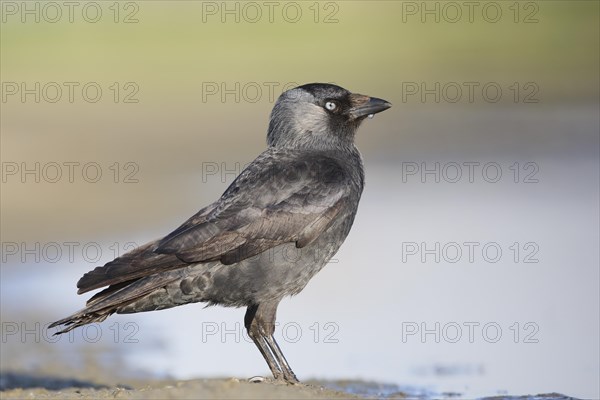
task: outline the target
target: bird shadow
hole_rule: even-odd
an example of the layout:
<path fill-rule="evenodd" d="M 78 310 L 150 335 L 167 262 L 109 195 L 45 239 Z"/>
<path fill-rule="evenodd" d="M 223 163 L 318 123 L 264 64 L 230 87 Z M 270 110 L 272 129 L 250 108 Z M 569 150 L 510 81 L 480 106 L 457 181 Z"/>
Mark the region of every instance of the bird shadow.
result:
<path fill-rule="evenodd" d="M 15 389 L 22 389 L 41 388 L 55 391 L 70 388 L 105 389 L 109 387 L 87 381 L 75 379 L 44 375 L 16 372 L 0 372 L 0 391 L 5 391 Z"/>

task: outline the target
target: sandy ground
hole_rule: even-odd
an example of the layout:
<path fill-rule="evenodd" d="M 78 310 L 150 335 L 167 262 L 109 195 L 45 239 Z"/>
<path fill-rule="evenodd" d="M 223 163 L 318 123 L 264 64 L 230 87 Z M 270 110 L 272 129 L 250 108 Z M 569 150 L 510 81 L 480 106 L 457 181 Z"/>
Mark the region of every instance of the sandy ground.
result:
<path fill-rule="evenodd" d="M 399 399 L 414 398 L 425 399 L 429 398 L 462 399 L 460 394 L 445 394 L 441 396 L 416 396 L 401 392 L 377 393 L 378 385 L 374 383 L 350 381 L 329 382 L 329 385 L 335 385 L 342 389 L 350 389 L 360 386 L 364 390 L 360 395 L 328 389 L 316 382 L 308 384 L 290 385 L 266 379 L 257 383 L 234 378 L 226 379 L 199 379 L 183 381 L 175 380 L 137 380 L 128 384 L 110 386 L 90 381 L 39 376 L 23 373 L 7 372 L 0 374 L 0 399 L 7 399 L 186 399 L 349 399 L 372 398 Z M 480 400 L 565 400 L 573 398 L 559 394 L 551 393 L 525 396 L 500 396 L 490 397 Z"/>
<path fill-rule="evenodd" d="M 138 381 L 131 384 L 111 386 L 71 379 L 64 379 L 37 377 L 14 373 L 2 374 L 0 384 L 3 390 L 0 394 L 1 399 L 80 399 L 105 398 L 126 399 L 231 399 L 328 399 L 361 398 L 350 394 L 326 389 L 317 385 L 288 385 L 267 380 L 259 383 L 252 383 L 234 378 L 228 379 L 200 379 L 185 381 Z M 405 398 L 401 393 L 398 398 Z"/>

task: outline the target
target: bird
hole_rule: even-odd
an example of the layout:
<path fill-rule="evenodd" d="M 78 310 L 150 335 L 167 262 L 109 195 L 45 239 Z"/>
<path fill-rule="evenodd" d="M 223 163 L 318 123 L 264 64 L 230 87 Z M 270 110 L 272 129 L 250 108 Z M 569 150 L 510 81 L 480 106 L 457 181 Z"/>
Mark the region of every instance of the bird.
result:
<path fill-rule="evenodd" d="M 248 334 L 264 358 L 275 380 L 291 384 L 300 383 L 274 338 L 277 307 L 284 297 L 298 294 L 335 254 L 347 237 L 356 215 L 365 180 L 362 157 L 355 144 L 356 131 L 364 120 L 391 107 L 388 101 L 351 92 L 334 84 L 310 83 L 284 91 L 273 105 L 267 132 L 267 148 L 239 174 L 218 200 L 203 208 L 166 236 L 143 245 L 83 275 L 77 283 L 78 294 L 104 288 L 87 300 L 85 308 L 48 326 L 59 327 L 55 334 L 62 334 L 86 324 L 103 321 L 113 313 L 124 314 L 159 310 L 196 302 L 232 307 L 246 307 L 244 324 Z"/>

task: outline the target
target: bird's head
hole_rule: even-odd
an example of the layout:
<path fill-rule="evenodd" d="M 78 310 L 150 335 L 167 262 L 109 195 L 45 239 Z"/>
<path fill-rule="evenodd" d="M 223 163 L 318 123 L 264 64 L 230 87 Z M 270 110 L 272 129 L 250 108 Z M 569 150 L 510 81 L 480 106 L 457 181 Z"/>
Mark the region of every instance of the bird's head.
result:
<path fill-rule="evenodd" d="M 390 103 L 381 99 L 353 93 L 341 87 L 332 84 L 312 83 L 291 89 L 281 94 L 272 110 L 267 138 L 269 146 L 292 148 L 308 148 L 325 149 L 331 146 L 335 148 L 353 144 L 355 133 L 362 121 L 369 116 L 385 110 L 391 107 Z"/>

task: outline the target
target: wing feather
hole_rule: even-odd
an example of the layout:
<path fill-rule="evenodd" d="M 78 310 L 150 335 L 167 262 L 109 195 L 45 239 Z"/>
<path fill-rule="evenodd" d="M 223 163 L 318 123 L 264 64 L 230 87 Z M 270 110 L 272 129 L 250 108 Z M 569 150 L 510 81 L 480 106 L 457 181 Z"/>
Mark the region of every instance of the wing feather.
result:
<path fill-rule="evenodd" d="M 249 167 L 224 194 L 219 203 L 207 216 L 205 220 L 199 223 L 189 220 L 171 234 L 160 241 L 155 251 L 164 254 L 174 254 L 184 262 L 201 262 L 217 259 L 226 264 L 231 264 L 256 255 L 282 243 L 295 242 L 299 248 L 310 243 L 329 227 L 345 204 L 349 190 L 350 178 L 339 163 L 331 157 L 313 155 L 305 159 L 280 160 L 275 166 L 268 160 L 258 161 Z"/>
<path fill-rule="evenodd" d="M 93 300 L 92 304 L 105 297 L 116 298 L 123 283 L 130 282 L 129 286 L 141 278 L 184 267 L 192 263 L 219 261 L 225 264 L 233 264 L 284 243 L 295 242 L 297 247 L 304 247 L 313 241 L 331 225 L 347 203 L 351 182 L 340 162 L 327 155 L 310 154 L 300 157 L 296 154 L 284 153 L 271 149 L 266 151 L 244 170 L 218 201 L 201 210 L 164 238 L 147 244 L 85 274 L 77 284 L 80 294 L 112 284 L 108 291 Z"/>

